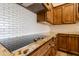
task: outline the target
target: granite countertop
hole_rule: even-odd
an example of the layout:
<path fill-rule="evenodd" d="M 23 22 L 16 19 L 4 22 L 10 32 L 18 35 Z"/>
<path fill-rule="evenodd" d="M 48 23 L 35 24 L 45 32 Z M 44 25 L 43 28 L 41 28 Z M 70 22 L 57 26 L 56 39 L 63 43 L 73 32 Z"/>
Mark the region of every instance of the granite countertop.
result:
<path fill-rule="evenodd" d="M 19 49 L 12 52 L 14 54 L 18 52 L 19 51 L 23 50 L 24 49 L 28 50 L 26 54 L 21 54 L 22 56 L 25 55 L 27 56 L 29 54 L 42 45 L 46 42 L 48 41 L 53 37 L 55 37 L 56 33 L 51 32 L 49 33 L 45 33 L 49 35 L 47 36 L 43 39 L 41 39 L 28 45 L 24 47 Z"/>
<path fill-rule="evenodd" d="M 65 34 L 75 34 L 79 35 L 79 31 L 69 31 L 65 32 L 55 31 L 51 31 L 52 35 L 55 36 L 60 33 Z"/>

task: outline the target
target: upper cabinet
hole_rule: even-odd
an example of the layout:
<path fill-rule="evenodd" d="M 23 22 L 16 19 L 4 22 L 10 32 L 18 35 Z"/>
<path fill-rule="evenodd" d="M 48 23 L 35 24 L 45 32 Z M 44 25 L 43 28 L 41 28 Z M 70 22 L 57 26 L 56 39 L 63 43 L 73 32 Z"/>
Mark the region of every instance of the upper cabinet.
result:
<path fill-rule="evenodd" d="M 52 13 L 51 11 L 49 15 L 47 12 L 47 20 L 51 23 L 56 25 L 63 24 L 71 24 L 76 23 L 77 17 L 77 3 L 73 4 L 75 3 L 65 3 L 67 4 L 58 5 L 60 6 L 53 7 L 53 4 L 52 7 Z M 51 20 L 51 21 L 50 22 L 50 20 Z"/>
<path fill-rule="evenodd" d="M 53 22 L 53 7 L 52 3 L 43 3 L 42 5 L 46 8 L 44 9 L 48 9 L 45 11 L 43 10 L 37 13 L 37 20 L 38 22 L 45 21 L 49 22 L 49 23 L 53 24 L 54 20 Z"/>
<path fill-rule="evenodd" d="M 52 24 L 53 22 L 53 7 L 52 3 L 48 3 L 47 6 L 48 10 L 46 14 L 46 21 L 47 21 Z"/>
<path fill-rule="evenodd" d="M 36 13 L 37 15 L 37 20 L 38 22 L 45 21 L 49 22 L 50 23 L 55 25 L 66 24 L 72 24 L 76 23 L 77 20 L 79 16 L 78 15 L 78 9 L 79 11 L 78 6 L 79 4 L 75 3 L 67 3 L 56 6 L 55 6 L 51 3 L 42 3 L 38 4 L 34 4 L 32 5 L 27 9 L 29 9 Z M 39 7 L 39 8 L 38 9 L 38 7 Z"/>
<path fill-rule="evenodd" d="M 53 15 L 53 24 L 62 24 L 62 7 L 60 6 L 61 7 L 54 8 Z"/>
<path fill-rule="evenodd" d="M 46 21 L 50 22 L 52 25 L 53 21 L 53 12 L 54 11 L 51 10 L 47 11 Z"/>
<path fill-rule="evenodd" d="M 78 17 L 77 21 L 79 21 L 79 2 L 77 5 L 77 19 Z"/>
<path fill-rule="evenodd" d="M 39 11 L 41 12 L 37 13 L 37 22 L 40 22 L 45 21 L 45 12 L 43 11 Z"/>
<path fill-rule="evenodd" d="M 76 21 L 76 10 L 78 10 L 74 8 L 76 7 L 75 4 L 66 4 L 62 7 L 63 9 L 62 13 L 63 11 L 63 16 L 62 14 L 63 18 L 63 23 L 68 23 L 66 24 L 70 23 L 68 24 L 72 23 L 75 23 Z"/>
<path fill-rule="evenodd" d="M 46 20 L 46 13 L 50 8 L 47 7 L 49 6 L 45 3 L 41 3 L 36 5 L 38 8 L 35 7 L 35 10 L 39 10 L 40 11 L 36 13 L 37 15 L 37 22 L 41 22 Z"/>

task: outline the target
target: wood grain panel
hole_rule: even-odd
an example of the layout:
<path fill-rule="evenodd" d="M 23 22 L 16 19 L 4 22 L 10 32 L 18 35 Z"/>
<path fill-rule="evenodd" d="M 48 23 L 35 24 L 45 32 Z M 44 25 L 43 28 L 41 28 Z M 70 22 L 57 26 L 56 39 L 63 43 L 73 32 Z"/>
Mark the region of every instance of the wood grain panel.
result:
<path fill-rule="evenodd" d="M 68 40 L 69 45 L 68 43 L 69 47 L 68 45 L 68 51 L 70 51 L 74 53 L 78 53 L 78 37 L 76 37 L 72 36 L 74 37 L 69 37 L 69 42 Z"/>
<path fill-rule="evenodd" d="M 56 55 L 56 51 L 55 48 L 57 47 L 53 46 L 52 45 L 52 39 L 46 43 L 42 46 L 40 47 L 29 55 L 32 56 L 51 56 Z"/>
<path fill-rule="evenodd" d="M 68 23 L 66 24 L 70 23 L 74 23 L 75 22 L 74 15 L 75 11 L 74 13 L 74 4 L 67 4 L 63 6 L 63 23 Z"/>
<path fill-rule="evenodd" d="M 58 50 L 64 51 L 70 53 L 76 54 L 79 55 L 79 35 L 73 34 L 58 34 L 57 37 Z"/>
<path fill-rule="evenodd" d="M 62 24 L 62 7 L 57 7 L 55 8 L 54 9 L 54 18 L 53 16 L 54 20 L 53 18 L 53 24 Z"/>
<path fill-rule="evenodd" d="M 37 22 L 40 22 L 45 21 L 45 13 L 46 12 L 42 11 L 38 13 L 37 14 Z"/>
<path fill-rule="evenodd" d="M 52 24 L 53 24 L 53 5 L 51 3 L 47 4 L 49 6 L 47 6 L 49 10 L 48 10 L 46 14 L 47 14 L 46 17 L 46 21 Z"/>

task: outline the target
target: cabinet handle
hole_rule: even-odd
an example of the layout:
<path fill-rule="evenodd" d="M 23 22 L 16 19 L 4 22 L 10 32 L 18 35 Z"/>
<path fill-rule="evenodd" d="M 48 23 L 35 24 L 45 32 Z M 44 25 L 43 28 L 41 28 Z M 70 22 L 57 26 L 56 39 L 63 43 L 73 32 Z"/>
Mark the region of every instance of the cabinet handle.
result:
<path fill-rule="evenodd" d="M 50 43 L 49 45 L 51 45 Z"/>
<path fill-rule="evenodd" d="M 49 46 L 53 46 L 50 44 L 49 42 Z"/>
<path fill-rule="evenodd" d="M 19 51 L 14 54 L 16 56 L 21 54 L 21 51 Z"/>
<path fill-rule="evenodd" d="M 54 44 L 52 45 L 49 43 L 50 46 L 53 47 L 56 45 Z"/>
<path fill-rule="evenodd" d="M 22 54 L 26 54 L 28 50 L 29 49 L 26 49 L 21 51 Z"/>

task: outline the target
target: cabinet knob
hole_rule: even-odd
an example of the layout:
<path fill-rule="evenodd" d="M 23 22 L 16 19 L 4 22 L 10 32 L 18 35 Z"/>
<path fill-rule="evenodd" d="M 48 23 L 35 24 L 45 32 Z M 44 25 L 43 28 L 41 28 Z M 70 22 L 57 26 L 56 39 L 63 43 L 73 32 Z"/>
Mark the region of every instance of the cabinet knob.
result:
<path fill-rule="evenodd" d="M 14 54 L 16 56 L 21 54 L 21 51 L 19 51 Z"/>
<path fill-rule="evenodd" d="M 54 47 L 55 45 L 56 44 L 51 44 L 49 43 L 50 46 Z"/>
<path fill-rule="evenodd" d="M 29 49 L 25 49 L 21 51 L 22 54 L 26 54 L 28 50 Z"/>
<path fill-rule="evenodd" d="M 50 42 L 49 45 L 51 45 Z"/>

